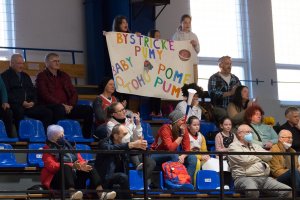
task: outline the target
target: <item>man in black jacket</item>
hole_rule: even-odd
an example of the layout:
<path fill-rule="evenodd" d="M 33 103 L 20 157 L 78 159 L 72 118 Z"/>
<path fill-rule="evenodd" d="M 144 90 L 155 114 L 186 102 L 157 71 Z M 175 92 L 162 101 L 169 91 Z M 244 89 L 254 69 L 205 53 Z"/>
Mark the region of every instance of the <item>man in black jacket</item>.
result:
<path fill-rule="evenodd" d="M 124 154 L 97 154 L 96 159 L 95 165 L 98 172 L 100 176 L 104 181 L 102 182 L 106 183 L 103 188 L 112 188 L 114 184 L 120 184 L 120 189 L 127 190 L 129 189 L 128 177 L 126 168 L 127 166 L 128 157 Z M 137 140 L 133 142 L 122 143 L 122 139 L 128 132 L 127 128 L 123 124 L 118 124 L 113 127 L 111 135 L 107 138 L 99 142 L 99 150 L 129 150 L 133 149 L 140 150 L 146 150 L 147 146 L 147 140 Z M 145 166 L 146 170 L 146 179 L 150 178 L 152 172 L 156 165 L 155 161 L 148 157 L 146 157 L 146 162 Z M 130 194 L 125 192 L 125 193 L 118 192 L 119 197 L 117 198 L 124 199 L 131 199 Z"/>
<path fill-rule="evenodd" d="M 36 119 L 41 120 L 43 124 L 45 129 L 52 123 L 52 111 L 48 109 L 44 106 L 37 105 L 37 100 L 36 91 L 30 77 L 27 73 L 23 72 L 24 64 L 24 60 L 21 54 L 13 54 L 11 57 L 9 70 L 8 69 L 1 74 L 3 80 L 5 84 L 8 96 L 8 103 L 12 109 L 13 115 L 17 129 L 19 129 L 19 122 L 26 116 Z"/>

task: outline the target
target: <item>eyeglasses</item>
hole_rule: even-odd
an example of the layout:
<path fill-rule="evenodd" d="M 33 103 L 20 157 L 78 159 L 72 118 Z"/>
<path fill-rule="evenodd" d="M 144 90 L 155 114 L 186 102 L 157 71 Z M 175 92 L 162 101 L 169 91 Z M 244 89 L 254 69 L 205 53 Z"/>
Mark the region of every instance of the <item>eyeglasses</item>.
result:
<path fill-rule="evenodd" d="M 284 138 L 293 139 L 293 137 L 285 137 L 281 136 L 281 138 Z"/>
<path fill-rule="evenodd" d="M 50 62 L 55 62 L 60 63 L 60 60 L 50 60 Z"/>
<path fill-rule="evenodd" d="M 113 112 L 115 113 L 118 113 L 126 111 L 125 110 L 125 108 L 122 109 L 118 111 Z"/>

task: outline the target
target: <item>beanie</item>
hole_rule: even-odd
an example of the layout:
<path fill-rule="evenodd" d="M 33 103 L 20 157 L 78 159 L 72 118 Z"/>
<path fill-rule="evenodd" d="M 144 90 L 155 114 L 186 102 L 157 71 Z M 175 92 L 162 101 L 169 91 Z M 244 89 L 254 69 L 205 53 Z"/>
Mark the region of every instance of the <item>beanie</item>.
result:
<path fill-rule="evenodd" d="M 169 115 L 169 119 L 173 122 L 171 123 L 175 123 L 181 119 L 185 116 L 181 111 L 174 109 L 176 110 L 172 111 Z"/>

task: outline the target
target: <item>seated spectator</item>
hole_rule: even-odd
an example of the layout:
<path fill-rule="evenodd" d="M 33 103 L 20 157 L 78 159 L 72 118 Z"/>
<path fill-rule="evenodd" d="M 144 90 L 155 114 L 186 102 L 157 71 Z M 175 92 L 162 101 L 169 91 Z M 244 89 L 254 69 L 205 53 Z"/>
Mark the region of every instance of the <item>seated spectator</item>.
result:
<path fill-rule="evenodd" d="M 29 75 L 23 71 L 24 67 L 24 60 L 21 54 L 13 54 L 11 57 L 9 69 L 3 72 L 1 76 L 5 84 L 8 96 L 8 103 L 13 113 L 13 116 L 17 130 L 19 130 L 19 124 L 22 119 L 26 116 L 32 118 L 40 120 L 43 124 L 45 129 L 52 123 L 53 117 L 52 111 L 46 108 L 45 106 L 37 105 L 37 98 L 36 91 Z"/>
<path fill-rule="evenodd" d="M 195 116 L 190 116 L 187 121 L 187 127 L 189 134 L 190 145 L 191 151 L 207 152 L 207 149 L 205 137 L 200 133 L 200 120 Z M 210 157 L 209 155 L 199 154 L 200 155 L 196 155 L 197 159 L 196 172 L 201 168 L 201 163 L 206 161 L 211 158 Z M 196 180 L 196 173 L 194 175 L 194 180 Z"/>
<path fill-rule="evenodd" d="M 83 136 L 90 139 L 93 122 L 93 111 L 90 105 L 76 105 L 78 98 L 76 90 L 72 84 L 70 76 L 64 72 L 60 70 L 60 64 L 59 55 L 55 53 L 48 53 L 45 58 L 45 62 L 46 68 L 41 72 L 37 75 L 36 84 L 37 89 L 38 93 L 39 102 L 44 105 L 53 111 L 54 123 L 60 120 L 68 118 L 69 119 L 83 119 Z"/>
<path fill-rule="evenodd" d="M 230 118 L 226 117 L 220 121 L 220 127 L 222 131 L 217 134 L 215 138 L 215 145 L 216 151 L 225 152 L 229 151 L 228 150 L 228 148 L 231 143 L 236 140 L 236 136 L 231 132 L 232 128 L 232 123 Z"/>
<path fill-rule="evenodd" d="M 188 130 L 184 118 L 185 115 L 181 112 L 177 110 L 172 111 L 169 116 L 172 123 L 170 124 L 165 124 L 159 129 L 154 142 L 151 146 L 151 150 L 161 150 L 173 152 L 171 151 L 177 151 L 180 146 L 183 151 L 189 151 L 191 150 Z M 197 159 L 195 155 L 190 155 L 182 154 L 178 156 L 177 154 L 152 154 L 152 158 L 156 161 L 157 166 L 161 166 L 162 163 L 169 161 L 179 162 L 185 165 L 190 176 L 192 181 L 194 176 L 195 171 L 197 162 Z"/>
<path fill-rule="evenodd" d="M 148 34 L 149 37 L 157 39 L 160 39 L 160 31 L 155 29 L 153 29 L 149 31 Z"/>
<path fill-rule="evenodd" d="M 5 85 L 0 75 L 0 95 L 1 95 L 0 99 L 1 103 L 0 114 L 0 119 L 2 119 L 4 123 L 5 127 L 8 137 L 14 137 L 13 132 L 13 114 L 8 103 L 8 97 Z"/>
<path fill-rule="evenodd" d="M 129 190 L 129 186 L 128 177 L 126 169 L 127 164 L 128 157 L 127 159 L 127 154 L 104 154 L 98 153 L 96 157 L 95 167 L 100 175 L 104 180 L 106 187 L 111 189 L 116 184 L 120 186 L 120 189 Z M 128 142 L 124 144 L 123 139 L 128 133 L 128 129 L 122 124 L 118 124 L 113 127 L 110 137 L 100 141 L 98 146 L 99 150 L 124 150 L 129 151 L 127 150 L 135 149 L 146 150 L 147 146 L 147 140 L 137 140 L 133 142 Z M 123 193 L 119 192 L 117 199 L 131 199 L 130 193 L 125 192 Z M 147 169 L 146 177 L 150 177 L 152 172 Z"/>
<path fill-rule="evenodd" d="M 257 105 L 253 105 L 248 108 L 245 112 L 245 122 L 252 128 L 254 132 L 253 139 L 253 143 L 260 145 L 262 147 L 267 150 L 271 149 L 272 145 L 277 143 L 278 141 L 278 136 L 272 126 L 268 125 L 262 123 L 262 117 L 264 114 L 264 112 L 261 107 Z"/>
<path fill-rule="evenodd" d="M 99 96 L 97 96 L 95 100 L 93 102 L 93 108 L 95 115 L 95 119 L 96 127 L 106 122 L 107 118 L 106 113 L 106 108 L 112 104 L 112 103 L 117 102 L 117 100 L 115 96 L 113 94 L 115 91 L 114 81 L 113 79 L 108 77 L 104 77 L 100 83 L 98 87 Z"/>
<path fill-rule="evenodd" d="M 300 120 L 299 112 L 298 108 L 294 107 L 288 107 L 285 112 L 285 116 L 287 120 L 285 124 L 283 124 L 280 128 L 280 130 L 284 129 L 289 130 L 292 134 L 293 136 L 292 147 L 295 151 L 299 152 L 300 150 L 300 133 L 299 118 Z"/>
<path fill-rule="evenodd" d="M 116 124 L 123 124 L 127 129 L 128 135 L 124 136 L 122 142 L 125 143 L 132 142 L 143 138 L 143 134 L 142 132 L 143 130 L 141 126 L 139 113 L 134 113 L 132 117 L 133 118 L 126 118 L 126 113 L 125 108 L 124 108 L 122 103 L 118 102 L 116 103 L 112 103 L 107 109 L 107 114 L 109 118 L 107 125 L 108 136 L 110 136 L 113 128 Z M 140 160 L 137 155 L 131 155 L 131 160 L 136 168 L 140 168 L 142 163 L 141 164 Z M 135 123 L 134 121 L 135 118 Z"/>
<path fill-rule="evenodd" d="M 191 104 L 191 106 L 188 113 L 187 118 L 191 116 L 197 116 L 200 121 L 202 113 L 201 108 L 199 104 L 199 97 L 201 97 L 204 90 L 195 83 L 190 83 L 192 84 L 183 84 L 185 85 L 181 88 L 184 99 L 184 101 L 179 102 L 176 107 L 175 110 L 179 110 L 181 112 L 185 115 L 186 113 L 187 104 L 188 96 L 189 96 L 188 89 L 192 89 L 196 90 L 196 92 L 193 97 Z"/>
<path fill-rule="evenodd" d="M 83 194 L 80 190 L 75 192 L 75 189 L 86 189 L 86 181 L 88 178 L 91 182 L 91 187 L 96 189 L 98 196 L 100 200 L 113 199 L 116 197 L 116 192 L 101 192 L 102 188 L 102 181 L 96 170 L 83 159 L 80 153 L 66 153 L 63 158 L 64 165 L 62 167 L 60 164 L 60 156 L 58 152 L 56 153 L 44 153 L 42 158 L 44 163 L 44 167 L 41 172 L 41 183 L 49 189 L 53 189 L 60 190 L 62 186 L 61 185 L 61 166 L 64 173 L 65 187 L 70 191 L 71 195 L 71 200 L 76 199 L 82 199 Z M 44 148 L 45 150 L 49 149 L 54 150 L 69 150 L 74 149 L 69 142 L 64 139 L 64 131 L 62 127 L 58 125 L 50 125 L 47 130 L 47 142 Z"/>
<path fill-rule="evenodd" d="M 234 96 L 233 94 L 232 101 L 228 104 L 227 111 L 228 115 L 232 121 L 234 126 L 242 124 L 244 121 L 245 110 L 250 106 L 252 106 L 254 102 L 250 100 L 249 99 L 249 92 L 248 87 L 244 86 L 238 86 L 235 91 Z"/>
<path fill-rule="evenodd" d="M 269 161 L 269 163 L 271 170 L 271 175 L 275 178 L 280 182 L 290 186 L 292 187 L 292 178 L 291 180 L 292 175 L 291 170 L 291 156 L 287 155 L 273 155 L 271 161 Z M 292 153 L 296 152 L 295 150 L 291 148 L 293 139 L 293 135 L 292 134 L 289 130 L 283 130 L 285 129 L 281 130 L 279 134 L 278 143 L 273 145 L 271 149 L 271 152 L 287 152 Z M 299 169 L 298 156 L 295 156 L 295 170 L 294 174 L 296 183 L 296 188 L 299 190 L 300 188 L 300 174 Z M 298 190 L 298 195 L 300 195 L 300 190 L 299 192 Z"/>
<path fill-rule="evenodd" d="M 272 155 L 229 155 L 228 157 L 232 175 L 234 182 L 235 189 L 242 190 L 253 190 L 251 191 L 245 191 L 245 193 L 247 198 L 258 199 L 260 195 L 260 190 L 265 189 L 274 189 L 271 191 L 264 191 L 267 195 L 277 196 L 281 198 L 291 198 L 293 192 L 289 191 L 279 191 L 282 189 L 291 189 L 290 187 L 270 177 L 269 178 L 270 168 L 267 163 L 272 159 Z M 253 131 L 247 124 L 243 124 L 239 126 L 237 131 L 236 136 L 238 140 L 233 142 L 229 146 L 229 152 L 268 152 L 260 146 L 253 143 Z"/>
<path fill-rule="evenodd" d="M 208 85 L 208 91 L 210 98 L 211 96 L 211 101 L 214 106 L 214 110 L 213 112 L 216 120 L 219 121 L 223 118 L 227 116 L 227 107 L 234 94 L 236 89 L 240 84 L 239 78 L 233 74 L 231 72 L 232 64 L 231 57 L 227 56 L 223 56 L 218 60 L 219 64 L 220 72 L 218 72 L 214 74 L 209 78 Z"/>

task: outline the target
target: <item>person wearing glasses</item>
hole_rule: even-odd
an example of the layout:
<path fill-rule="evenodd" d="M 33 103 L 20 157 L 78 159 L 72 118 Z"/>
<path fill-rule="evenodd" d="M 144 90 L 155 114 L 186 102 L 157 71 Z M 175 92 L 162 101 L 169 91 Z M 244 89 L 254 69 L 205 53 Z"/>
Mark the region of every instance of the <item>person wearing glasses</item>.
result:
<path fill-rule="evenodd" d="M 232 155 L 228 155 L 229 164 L 234 182 L 235 189 L 243 191 L 246 190 L 245 194 L 247 198 L 258 199 L 260 195 L 260 190 L 267 189 L 274 189 L 271 191 L 263 191 L 268 195 L 277 196 L 281 198 L 291 198 L 292 194 L 290 187 L 284 184 L 269 176 L 270 172 L 270 167 L 268 163 L 272 159 L 272 155 Z M 236 134 L 237 141 L 232 142 L 229 146 L 229 152 L 268 152 L 260 146 L 254 143 L 253 142 L 253 131 L 250 126 L 243 124 L 238 127 Z M 284 189 L 287 191 L 282 191 Z"/>
<path fill-rule="evenodd" d="M 82 130 L 84 138 L 90 138 L 93 122 L 93 110 L 91 106 L 87 105 L 77 105 L 78 96 L 75 88 L 72 83 L 70 76 L 66 73 L 60 70 L 60 58 L 58 54 L 54 53 L 50 53 L 45 56 L 45 64 L 46 68 L 41 72 L 37 75 L 36 84 L 38 95 L 38 99 L 40 104 L 45 105 L 53 111 L 54 124 L 58 121 L 64 119 L 83 119 L 83 126 Z"/>
<path fill-rule="evenodd" d="M 291 180 L 292 175 L 291 160 L 291 156 L 287 155 L 273 155 L 272 159 L 269 163 L 271 170 L 271 175 L 275 178 L 280 182 L 290 186 L 292 187 L 292 178 Z M 280 152 L 284 153 L 285 152 L 292 153 L 296 152 L 292 147 L 293 137 L 292 133 L 288 130 L 283 129 L 279 132 L 279 136 L 278 143 L 273 145 L 271 149 L 271 152 Z M 298 156 L 294 156 L 295 166 L 294 170 L 295 169 L 294 173 L 296 186 L 297 189 L 300 189 L 300 174 L 299 169 Z M 300 195 L 300 191 L 297 192 L 298 196 Z"/>

